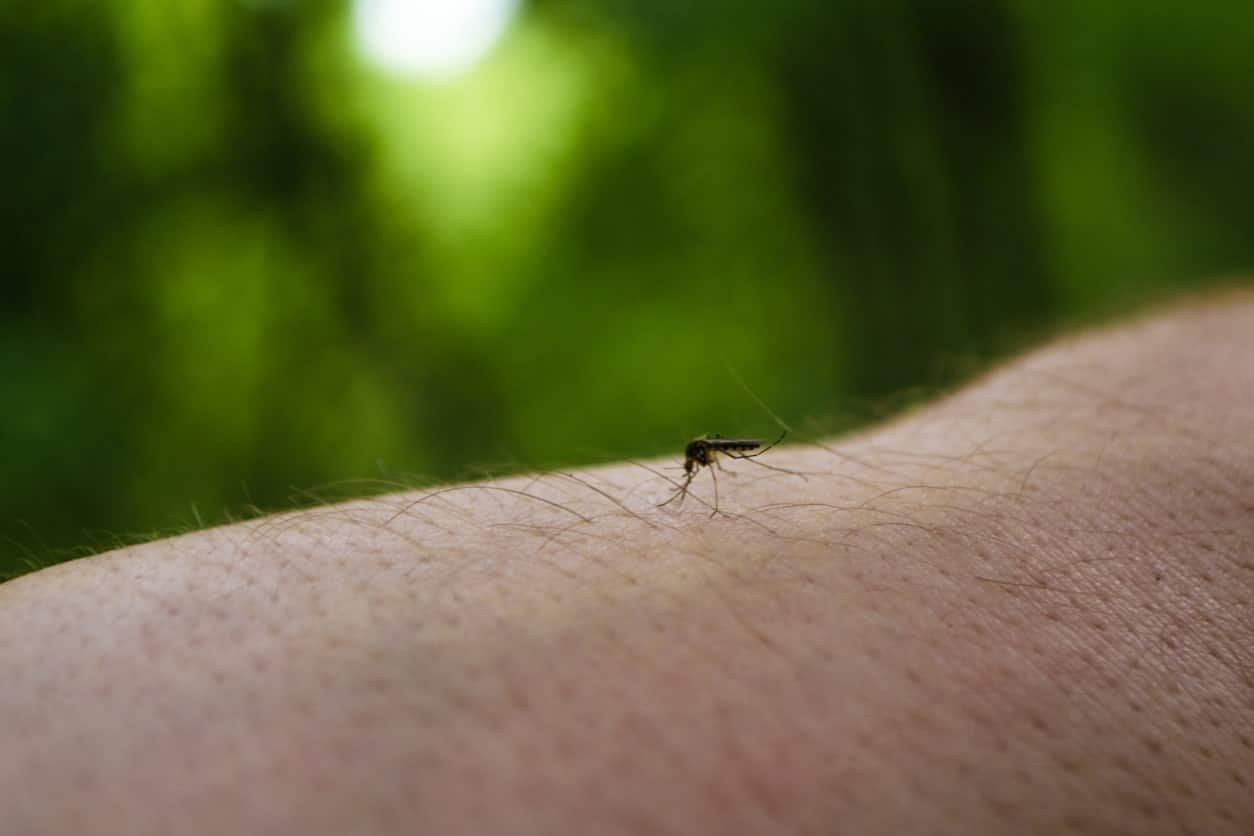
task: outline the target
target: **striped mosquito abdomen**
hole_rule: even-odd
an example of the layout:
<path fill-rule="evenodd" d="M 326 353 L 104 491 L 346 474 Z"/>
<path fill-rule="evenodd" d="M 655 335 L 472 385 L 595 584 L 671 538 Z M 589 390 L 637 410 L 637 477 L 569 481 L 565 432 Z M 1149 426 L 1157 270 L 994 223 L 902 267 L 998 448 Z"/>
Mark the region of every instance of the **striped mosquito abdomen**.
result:
<path fill-rule="evenodd" d="M 706 442 L 711 447 L 716 450 L 739 452 L 746 452 L 756 449 L 761 446 L 761 441 L 756 439 L 711 439 Z"/>

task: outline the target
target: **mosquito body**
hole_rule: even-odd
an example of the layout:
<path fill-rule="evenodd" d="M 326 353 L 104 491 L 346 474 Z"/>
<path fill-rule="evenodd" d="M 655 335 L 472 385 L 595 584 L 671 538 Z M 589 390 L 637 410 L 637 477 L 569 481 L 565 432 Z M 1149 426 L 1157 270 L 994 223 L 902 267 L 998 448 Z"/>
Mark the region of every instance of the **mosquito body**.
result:
<path fill-rule="evenodd" d="M 761 439 L 729 439 L 717 434 L 707 434 L 691 440 L 685 447 L 683 467 L 685 474 L 682 484 L 678 485 L 673 495 L 657 507 L 663 507 L 678 498 L 682 502 L 692 482 L 702 466 L 712 467 L 710 472 L 714 481 L 715 501 L 712 516 L 718 514 L 718 482 L 713 467 L 721 468 L 718 462 L 719 455 L 737 459 L 754 459 L 777 445 L 786 436 L 786 431 L 764 448 Z"/>

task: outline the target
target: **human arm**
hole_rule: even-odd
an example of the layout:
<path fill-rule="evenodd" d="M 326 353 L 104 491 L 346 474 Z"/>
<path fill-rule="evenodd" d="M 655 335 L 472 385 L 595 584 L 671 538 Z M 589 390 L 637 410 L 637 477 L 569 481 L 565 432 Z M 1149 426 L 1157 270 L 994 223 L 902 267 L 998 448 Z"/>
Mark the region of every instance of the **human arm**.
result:
<path fill-rule="evenodd" d="M 1254 825 L 1254 635 L 1254 300 L 1235 296 L 1056 342 L 931 405 L 853 438 L 777 447 L 762 461 L 802 476 L 737 463 L 720 481 L 722 514 L 711 517 L 706 473 L 680 509 L 655 507 L 673 489 L 660 475 L 633 463 L 377 498 L 187 535 L 53 568 L 0 587 L 0 791 L 9 833 L 741 833 L 1248 832 Z"/>

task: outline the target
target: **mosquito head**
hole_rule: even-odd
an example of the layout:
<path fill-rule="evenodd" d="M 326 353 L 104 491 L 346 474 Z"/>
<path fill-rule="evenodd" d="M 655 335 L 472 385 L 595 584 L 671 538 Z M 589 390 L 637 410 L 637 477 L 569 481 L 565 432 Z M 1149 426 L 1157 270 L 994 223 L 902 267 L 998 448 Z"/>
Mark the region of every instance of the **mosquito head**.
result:
<path fill-rule="evenodd" d="M 685 459 L 684 466 L 686 472 L 691 473 L 699 466 L 710 464 L 709 454 L 710 446 L 705 436 L 689 441 L 685 449 Z"/>

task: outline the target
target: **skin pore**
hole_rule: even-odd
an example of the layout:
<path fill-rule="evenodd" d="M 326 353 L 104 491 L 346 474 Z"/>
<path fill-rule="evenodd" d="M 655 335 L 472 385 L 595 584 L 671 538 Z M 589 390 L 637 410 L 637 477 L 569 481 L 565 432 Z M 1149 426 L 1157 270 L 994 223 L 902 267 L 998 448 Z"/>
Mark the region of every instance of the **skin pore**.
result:
<path fill-rule="evenodd" d="M 772 833 L 1250 833 L 1254 819 L 1254 297 L 1236 294 L 1054 342 L 932 405 L 859 435 L 816 444 L 784 443 L 762 460 L 794 475 L 727 460 L 715 517 L 708 473 L 698 474 L 684 503 L 656 507 L 674 491 L 671 460 L 538 475 L 358 501 L 185 535 L 44 570 L 0 587 L 0 790 L 5 834 Z"/>

